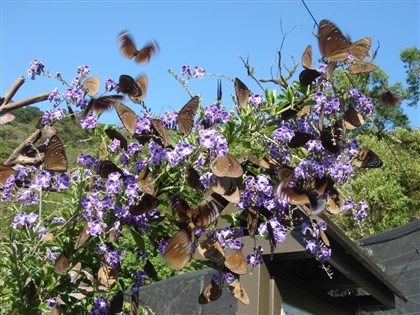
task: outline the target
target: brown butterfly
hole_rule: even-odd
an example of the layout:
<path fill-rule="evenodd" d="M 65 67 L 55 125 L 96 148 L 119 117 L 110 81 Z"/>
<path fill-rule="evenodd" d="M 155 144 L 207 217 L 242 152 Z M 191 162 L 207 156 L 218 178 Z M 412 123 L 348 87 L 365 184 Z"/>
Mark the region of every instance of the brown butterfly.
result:
<path fill-rule="evenodd" d="M 371 46 L 371 40 L 368 36 L 353 43 L 345 37 L 335 24 L 329 21 L 324 19 L 319 24 L 318 40 L 320 51 L 323 56 L 328 62 L 343 61 L 347 60 L 350 52 L 355 59 L 359 60 L 363 60 L 367 55 Z"/>
<path fill-rule="evenodd" d="M 353 108 L 349 107 L 346 111 L 344 115 L 343 122 L 344 127 L 348 130 L 353 130 L 363 125 L 365 121 L 364 120 L 363 116 L 357 111 Z"/>
<path fill-rule="evenodd" d="M 108 289 L 117 281 L 119 274 L 118 270 L 114 269 L 109 266 L 105 265 L 104 265 L 99 268 L 97 276 L 98 284 L 98 289 L 102 291 L 106 291 Z"/>
<path fill-rule="evenodd" d="M 301 147 L 307 143 L 309 141 L 315 139 L 315 136 L 309 133 L 298 131 L 296 131 L 294 136 L 293 136 L 289 142 L 289 147 L 292 148 L 296 148 Z"/>
<path fill-rule="evenodd" d="M 143 92 L 140 86 L 131 76 L 125 74 L 121 74 L 119 78 L 119 83 L 118 85 L 121 92 L 130 96 L 131 97 L 137 97 L 142 96 Z"/>
<path fill-rule="evenodd" d="M 44 169 L 49 171 L 62 172 L 67 171 L 68 167 L 68 162 L 67 158 L 62 141 L 56 134 L 50 138 L 45 154 L 44 161 Z"/>
<path fill-rule="evenodd" d="M 124 97 L 120 95 L 112 95 L 110 96 L 106 96 L 100 97 L 96 99 L 95 98 L 91 98 L 83 114 L 83 118 L 85 118 L 89 115 L 94 111 L 99 114 L 110 110 L 115 106 L 116 102 L 122 100 Z"/>
<path fill-rule="evenodd" d="M 333 214 L 339 213 L 339 212 L 343 211 L 343 207 L 344 203 L 337 190 L 335 187 L 332 187 L 329 192 L 329 195 L 327 199 L 327 211 Z"/>
<path fill-rule="evenodd" d="M 149 194 L 154 195 L 156 191 L 154 184 L 152 175 L 149 170 L 148 168 L 144 168 L 139 174 L 136 182 L 142 191 Z"/>
<path fill-rule="evenodd" d="M 6 115 L 0 116 L 0 124 L 5 124 L 14 120 L 15 118 L 16 117 L 12 114 L 8 113 L 4 114 Z"/>
<path fill-rule="evenodd" d="M 89 224 L 87 223 L 86 222 L 74 246 L 75 251 L 76 250 L 82 246 L 89 238 L 90 236 L 88 232 L 89 228 Z"/>
<path fill-rule="evenodd" d="M 371 63 L 359 61 L 357 62 L 352 62 L 347 69 L 343 70 L 348 73 L 353 74 L 368 73 L 373 71 L 377 69 L 378 67 L 375 65 Z"/>
<path fill-rule="evenodd" d="M 235 77 L 234 85 L 236 96 L 238 103 L 238 105 L 242 108 L 248 107 L 247 106 L 249 101 L 249 97 L 253 94 L 252 93 L 247 87 L 240 79 L 236 78 Z"/>
<path fill-rule="evenodd" d="M 158 52 L 159 48 L 157 42 L 153 41 L 149 43 L 139 50 L 137 50 L 133 40 L 128 32 L 121 32 L 119 36 L 119 45 L 121 53 L 127 58 L 130 59 L 134 58 L 135 61 L 140 64 L 147 64 L 154 55 Z"/>
<path fill-rule="evenodd" d="M 222 290 L 218 284 L 212 280 L 203 290 L 198 299 L 199 304 L 206 304 L 212 301 L 214 301 L 220 298 L 222 294 Z"/>
<path fill-rule="evenodd" d="M 244 275 L 248 273 L 248 266 L 246 262 L 246 259 L 242 252 L 239 249 L 238 251 L 234 251 L 225 256 L 225 261 L 224 263 L 227 268 L 231 271 L 235 273 L 240 275 Z"/>
<path fill-rule="evenodd" d="M 191 187 L 197 190 L 202 191 L 204 190 L 204 187 L 200 180 L 200 176 L 198 172 L 190 165 L 186 167 L 185 179 L 187 184 Z"/>
<path fill-rule="evenodd" d="M 139 75 L 135 80 L 135 81 L 141 89 L 142 93 L 141 95 L 136 97 L 130 96 L 131 101 L 137 104 L 139 103 L 146 98 L 147 94 L 148 82 L 148 78 L 146 74 L 141 74 L 143 75 Z"/>
<path fill-rule="evenodd" d="M 117 172 L 122 175 L 123 175 L 123 171 L 115 164 L 112 161 L 108 160 L 102 160 L 104 161 L 100 161 L 97 172 L 100 177 L 103 178 L 107 179 L 110 174 L 116 172 Z"/>
<path fill-rule="evenodd" d="M 367 148 L 361 148 L 355 157 L 353 161 L 353 163 L 357 166 L 361 168 L 377 168 L 382 166 L 383 165 L 383 161 L 371 150 Z"/>
<path fill-rule="evenodd" d="M 194 122 L 194 118 L 198 109 L 199 104 L 199 100 L 200 100 L 198 96 L 194 96 L 192 99 L 187 102 L 179 112 L 177 118 L 176 118 L 178 125 L 180 133 L 185 137 L 189 135 L 193 127 Z"/>
<path fill-rule="evenodd" d="M 130 205 L 129 212 L 133 215 L 141 215 L 146 213 L 154 209 L 158 206 L 159 202 L 159 199 L 152 195 L 147 193 L 143 193 L 140 200 L 134 205 Z"/>
<path fill-rule="evenodd" d="M 308 45 L 305 50 L 303 54 L 301 59 L 301 63 L 302 65 L 305 69 L 300 73 L 299 78 L 301 85 L 306 86 L 307 86 L 313 83 L 317 78 L 321 76 L 321 73 L 316 70 L 312 69 L 312 46 Z"/>
<path fill-rule="evenodd" d="M 69 259 L 65 251 L 63 251 L 56 259 L 54 265 L 54 272 L 59 273 L 57 274 L 62 274 L 66 273 L 69 268 Z"/>
<path fill-rule="evenodd" d="M 6 183 L 8 178 L 13 175 L 14 176 L 16 176 L 17 175 L 17 171 L 13 169 L 13 168 L 9 166 L 4 164 L 0 164 L 0 188 L 1 190 Z"/>
<path fill-rule="evenodd" d="M 82 86 L 86 89 L 87 89 L 87 95 L 89 95 L 91 97 L 95 96 L 99 91 L 100 87 L 100 81 L 99 77 L 95 76 L 91 76 L 93 77 L 87 78 L 82 82 Z"/>
<path fill-rule="evenodd" d="M 164 147 L 166 147 L 170 146 L 170 140 L 167 132 L 164 126 L 160 120 L 158 119 L 150 119 L 152 130 L 152 134 L 153 134 L 160 138 L 157 143 L 161 143 Z"/>
<path fill-rule="evenodd" d="M 247 227 L 249 235 L 249 236 L 254 237 L 256 233 L 258 227 L 258 223 L 259 209 L 256 207 L 250 207 L 245 211 L 247 222 Z"/>
<path fill-rule="evenodd" d="M 207 239 L 199 243 L 197 247 L 197 251 L 205 258 L 219 265 L 224 263 L 225 259 L 224 252 L 220 243 L 216 240 L 212 238 L 207 238 Z"/>
<path fill-rule="evenodd" d="M 156 270 L 152 263 L 151 263 L 149 259 L 147 259 L 145 264 L 143 268 L 144 271 L 148 277 L 155 281 L 159 281 L 159 278 Z"/>
<path fill-rule="evenodd" d="M 120 142 L 120 147 L 124 149 L 125 150 L 127 150 L 128 142 L 125 136 L 124 136 L 119 132 L 117 130 L 108 128 L 108 129 L 105 130 L 105 134 L 112 140 L 116 139 L 117 140 Z"/>
<path fill-rule="evenodd" d="M 109 311 L 110 315 L 114 315 L 118 313 L 122 312 L 123 308 L 124 298 L 124 292 L 120 290 L 114 295 L 110 301 L 109 307 Z"/>
<path fill-rule="evenodd" d="M 230 292 L 235 298 L 241 302 L 246 305 L 249 305 L 250 303 L 249 298 L 245 290 L 240 283 L 239 280 L 236 279 L 228 285 L 228 288 Z"/>
<path fill-rule="evenodd" d="M 234 178 L 228 177 L 217 177 L 216 175 L 216 179 L 215 182 L 211 187 L 215 193 L 216 193 L 222 196 L 223 198 L 232 203 L 239 203 L 240 199 L 240 191 L 238 187 Z"/>
<path fill-rule="evenodd" d="M 344 140 L 343 128 L 341 126 L 341 122 L 337 122 L 337 123 L 322 130 L 320 135 L 320 139 L 323 147 L 332 153 L 338 153 L 340 150 Z"/>
<path fill-rule="evenodd" d="M 229 154 L 225 155 L 227 156 L 217 156 L 213 161 L 211 165 L 211 169 L 213 173 L 217 176 L 222 177 L 230 177 L 237 178 L 242 176 L 243 174 L 243 169 L 241 165 L 237 159 L 233 156 Z"/>
<path fill-rule="evenodd" d="M 138 118 L 134 111 L 132 110 L 127 106 L 117 101 L 114 105 L 118 115 L 125 128 L 132 134 L 135 134 L 136 126 Z"/>
<path fill-rule="evenodd" d="M 178 214 L 182 222 L 187 223 L 192 222 L 194 226 L 199 228 L 202 227 L 206 228 L 213 222 L 214 222 L 219 215 L 219 210 L 215 203 L 212 200 L 208 202 L 193 209 L 191 209 L 187 202 L 176 195 L 171 198 L 170 204 L 173 211 Z"/>
<path fill-rule="evenodd" d="M 395 94 L 391 91 L 389 89 L 385 88 L 384 92 L 380 95 L 379 100 L 380 104 L 386 106 L 393 106 L 398 105 L 401 101 L 401 99 Z"/>
<path fill-rule="evenodd" d="M 191 235 L 186 229 L 181 229 L 172 237 L 165 249 L 164 256 L 165 260 L 169 266 L 176 270 L 180 270 L 185 267 L 186 264 L 190 261 L 192 254 L 193 250 L 193 246 L 192 242 Z"/>

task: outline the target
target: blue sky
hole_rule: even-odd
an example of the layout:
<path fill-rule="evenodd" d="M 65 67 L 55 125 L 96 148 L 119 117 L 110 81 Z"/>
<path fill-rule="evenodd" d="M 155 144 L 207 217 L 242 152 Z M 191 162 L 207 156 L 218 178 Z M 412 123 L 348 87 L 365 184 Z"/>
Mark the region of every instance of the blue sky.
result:
<path fill-rule="evenodd" d="M 4 94 L 19 75 L 25 75 L 29 64 L 34 59 L 40 59 L 51 73 L 60 72 L 69 82 L 76 74 L 76 68 L 80 65 L 90 65 L 93 74 L 98 75 L 103 81 L 107 76 L 117 81 L 120 74 L 128 74 L 134 77 L 145 72 L 149 78 L 149 89 L 145 103 L 156 114 L 181 108 L 189 98 L 187 93 L 167 71 L 168 67 L 178 73 L 184 64 L 201 66 L 209 73 L 222 73 L 230 77 L 239 77 L 255 93 L 262 93 L 254 82 L 248 77 L 239 56 L 248 57 L 258 78 L 267 77 L 277 73 L 277 50 L 281 47 L 282 32 L 288 32 L 282 51 L 284 64 L 292 68 L 292 55 L 299 63 L 301 54 L 308 44 L 312 44 L 315 59 L 320 57 L 316 39 L 312 34 L 314 23 L 301 1 L 10 1 L 0 0 L 0 95 Z M 407 47 L 419 47 L 420 35 L 420 1 L 311 1 L 305 1 L 317 20 L 326 18 L 337 24 L 345 35 L 350 35 L 353 41 L 369 35 L 373 41 L 373 49 L 381 42 L 376 64 L 389 74 L 391 83 L 405 80 L 405 71 L 399 57 L 400 50 Z M 142 66 L 122 57 L 118 49 L 117 36 L 123 30 L 129 30 L 137 45 L 141 46 L 154 38 L 160 45 L 160 52 L 148 65 Z M 38 77 L 35 81 L 28 79 L 13 99 L 19 99 L 49 91 L 55 87 L 64 90 L 63 86 L 56 81 Z M 201 94 L 204 105 L 208 105 L 215 100 L 217 78 L 206 77 L 201 80 L 190 80 L 189 85 L 194 94 Z M 233 83 L 223 80 L 223 104 L 232 105 Z M 414 127 L 420 127 L 420 107 L 407 111 Z M 102 122 L 117 123 L 119 118 L 113 113 L 108 113 L 101 117 Z M 38 104 L 41 109 L 49 108 L 50 104 L 46 102 Z M 126 101 L 134 110 L 137 106 Z"/>

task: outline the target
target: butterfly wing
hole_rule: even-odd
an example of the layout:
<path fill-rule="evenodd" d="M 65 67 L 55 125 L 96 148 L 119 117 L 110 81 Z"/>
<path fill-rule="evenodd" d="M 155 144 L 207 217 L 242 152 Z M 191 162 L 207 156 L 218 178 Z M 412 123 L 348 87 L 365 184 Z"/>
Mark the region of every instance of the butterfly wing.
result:
<path fill-rule="evenodd" d="M 119 132 L 117 130 L 108 128 L 108 129 L 105 130 L 105 134 L 112 140 L 117 139 L 119 142 L 120 140 L 120 147 L 126 150 L 128 146 L 128 142 L 125 136 L 124 136 Z"/>
<path fill-rule="evenodd" d="M 67 158 L 62 141 L 57 135 L 53 135 L 50 139 L 45 153 L 44 164 L 44 169 L 49 170 L 47 171 L 63 172 L 67 171 L 68 167 L 68 162 Z"/>
<path fill-rule="evenodd" d="M 353 163 L 357 166 L 361 168 L 377 168 L 382 166 L 383 165 L 383 161 L 371 150 L 367 148 L 361 148 L 357 154 Z"/>
<path fill-rule="evenodd" d="M 228 177 L 237 178 L 242 176 L 243 174 L 243 169 L 241 165 L 237 159 L 233 156 L 229 154 L 225 155 L 227 156 L 219 156 L 215 158 L 211 165 L 211 169 L 213 173 L 217 176 L 222 177 Z"/>
<path fill-rule="evenodd" d="M 353 108 L 349 107 L 346 111 L 344 115 L 343 123 L 344 127 L 348 130 L 353 130 L 363 125 L 364 123 L 364 119 L 362 115 L 357 111 Z"/>
<path fill-rule="evenodd" d="M 353 57 L 360 61 L 365 59 L 369 52 L 371 45 L 372 41 L 370 37 L 365 37 L 351 44 L 350 48 L 349 49 L 352 54 Z"/>
<path fill-rule="evenodd" d="M 245 108 L 248 104 L 249 97 L 250 97 L 252 93 L 251 92 L 247 87 L 240 79 L 236 78 L 235 77 L 234 85 L 236 96 L 238 103 L 241 108 Z"/>
<path fill-rule="evenodd" d="M 0 165 L 0 188 L 1 190 L 6 183 L 8 178 L 13 175 L 14 176 L 18 175 L 17 174 L 17 171 L 13 169 L 13 168 L 7 165 L 1 164 Z"/>
<path fill-rule="evenodd" d="M 132 134 L 134 134 L 136 129 L 136 126 L 138 118 L 134 111 L 125 105 L 119 102 L 115 102 L 115 108 L 120 119 L 126 129 Z"/>
<path fill-rule="evenodd" d="M 98 76 L 93 76 L 91 77 L 86 79 L 82 82 L 82 86 L 86 89 L 87 89 L 87 94 L 91 97 L 92 97 L 98 93 L 100 88 L 100 80 Z"/>
<path fill-rule="evenodd" d="M 302 66 L 306 69 L 311 69 L 312 67 L 312 46 L 310 45 L 308 45 L 305 50 L 303 54 L 302 55 L 301 62 Z"/>
<path fill-rule="evenodd" d="M 212 301 L 214 301 L 220 298 L 223 292 L 219 285 L 215 282 L 211 281 L 203 290 L 198 299 L 199 304 L 206 304 Z"/>
<path fill-rule="evenodd" d="M 153 41 L 146 45 L 141 49 L 137 53 L 135 60 L 138 63 L 144 65 L 142 64 L 147 64 L 154 55 L 158 52 L 159 48 L 157 42 Z"/>
<path fill-rule="evenodd" d="M 125 74 L 121 74 L 119 78 L 119 88 L 121 92 L 130 96 L 131 97 L 138 97 L 142 95 L 143 93 L 141 88 L 137 82 L 130 76 Z"/>
<path fill-rule="evenodd" d="M 128 32 L 121 32 L 119 36 L 119 47 L 121 52 L 126 58 L 131 59 L 135 56 L 136 56 L 137 52 L 138 52 L 133 40 L 132 39 Z"/>
<path fill-rule="evenodd" d="M 138 77 L 135 80 L 138 85 L 139 86 L 140 86 L 142 93 L 140 96 L 136 97 L 131 97 L 130 95 L 130 99 L 135 103 L 140 103 L 146 97 L 147 93 L 148 83 L 148 79 L 147 75 L 143 74 Z"/>
<path fill-rule="evenodd" d="M 225 261 L 224 263 L 227 268 L 233 272 L 240 275 L 244 275 L 248 273 L 248 266 L 246 262 L 246 258 L 245 257 L 241 251 L 234 251 L 225 256 Z"/>
<path fill-rule="evenodd" d="M 345 37 L 335 24 L 325 19 L 319 22 L 318 42 L 321 54 L 329 61 L 343 61 L 347 59 L 350 51 L 351 42 Z"/>
<path fill-rule="evenodd" d="M 190 234 L 184 229 L 181 229 L 172 237 L 165 249 L 164 256 L 165 260 L 169 266 L 176 270 L 180 270 L 185 267 L 185 266 L 190 260 L 192 255 L 193 247 Z"/>
<path fill-rule="evenodd" d="M 13 114 L 7 113 L 6 114 L 0 117 L 0 124 L 5 124 L 14 120 L 15 118 L 15 116 Z"/>
<path fill-rule="evenodd" d="M 177 121 L 180 133 L 185 137 L 188 136 L 192 129 L 194 122 L 194 118 L 199 106 L 199 97 L 195 95 L 192 99 L 187 102 L 179 112 L 177 117 Z"/>

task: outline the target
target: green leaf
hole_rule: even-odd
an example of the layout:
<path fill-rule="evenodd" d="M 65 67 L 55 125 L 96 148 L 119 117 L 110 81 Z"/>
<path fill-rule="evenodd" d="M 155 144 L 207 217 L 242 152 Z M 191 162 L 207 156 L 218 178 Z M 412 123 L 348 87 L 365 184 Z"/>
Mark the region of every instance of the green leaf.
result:
<path fill-rule="evenodd" d="M 145 250 L 145 243 L 142 237 L 138 232 L 131 228 L 129 230 L 138 248 L 143 251 Z"/>

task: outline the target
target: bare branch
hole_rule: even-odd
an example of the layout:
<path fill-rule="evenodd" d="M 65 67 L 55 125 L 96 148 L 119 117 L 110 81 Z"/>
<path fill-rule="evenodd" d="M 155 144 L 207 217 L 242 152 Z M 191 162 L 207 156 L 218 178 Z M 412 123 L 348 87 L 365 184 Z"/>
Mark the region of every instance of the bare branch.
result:
<path fill-rule="evenodd" d="M 27 147 L 37 142 L 40 138 L 43 132 L 39 129 L 37 129 L 15 149 L 9 157 L 4 163 L 6 165 L 12 165 L 16 164 L 14 162 L 21 154 Z"/>
<path fill-rule="evenodd" d="M 7 104 L 8 104 L 17 91 L 23 84 L 25 82 L 25 78 L 22 76 L 21 76 L 16 79 L 16 80 L 12 85 L 9 90 L 5 93 L 3 102 L 4 103 L 0 104 L 0 112 L 2 112 L 2 107 Z"/>
<path fill-rule="evenodd" d="M 181 83 L 181 84 L 187 92 L 191 98 L 194 96 L 188 87 L 188 82 L 180 77 L 174 72 L 170 69 L 168 69 L 168 71 L 177 81 Z"/>
<path fill-rule="evenodd" d="M 263 87 L 259 81 L 254 75 L 254 68 L 250 66 L 249 62 L 249 58 L 248 57 L 246 61 L 240 56 L 239 57 L 243 63 L 247 70 L 247 74 L 256 82 L 263 91 L 265 91 L 264 87 Z"/>
<path fill-rule="evenodd" d="M 29 105 L 47 100 L 51 92 L 47 92 L 42 94 L 24 99 L 16 102 L 14 102 L 4 105 L 0 107 L 0 114 L 6 113 L 15 109 Z"/>

